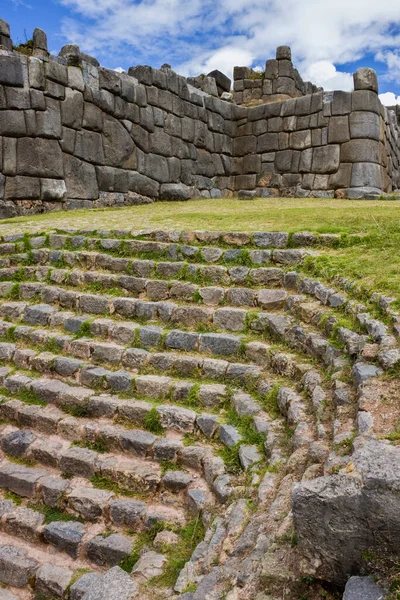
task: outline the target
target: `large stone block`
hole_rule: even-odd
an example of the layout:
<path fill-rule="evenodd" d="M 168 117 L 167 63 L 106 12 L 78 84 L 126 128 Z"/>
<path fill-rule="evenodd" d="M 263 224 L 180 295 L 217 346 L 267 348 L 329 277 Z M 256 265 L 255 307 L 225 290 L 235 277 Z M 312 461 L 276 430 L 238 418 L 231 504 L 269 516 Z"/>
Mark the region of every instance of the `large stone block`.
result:
<path fill-rule="evenodd" d="M 64 158 L 65 180 L 67 188 L 67 193 L 69 198 L 78 199 L 97 199 L 99 196 L 99 192 L 97 183 L 95 167 L 92 165 L 84 162 L 73 156 L 64 153 Z"/>
<path fill-rule="evenodd" d="M 340 162 L 340 145 L 331 145 L 327 146 L 318 147 L 314 148 L 313 153 L 312 171 L 315 173 L 327 174 L 336 172 L 339 166 Z"/>
<path fill-rule="evenodd" d="M 343 600 L 384 600 L 385 596 L 384 590 L 370 577 L 362 577 L 352 576 L 347 582 L 343 597 Z"/>
<path fill-rule="evenodd" d="M 270 152 L 274 151 L 279 150 L 279 137 L 277 133 L 265 133 L 257 138 L 257 152 Z"/>
<path fill-rule="evenodd" d="M 18 174 L 23 175 L 39 176 L 52 178 L 53 177 L 63 177 L 63 159 L 61 149 L 57 140 L 38 138 L 31 138 L 26 137 L 18 139 L 17 147 L 17 166 Z"/>
<path fill-rule="evenodd" d="M 133 171 L 129 173 L 129 189 L 139 194 L 153 198 L 158 198 L 160 185 L 158 182 L 151 178 L 137 172 Z"/>
<path fill-rule="evenodd" d="M 71 557 L 76 559 L 78 556 L 81 544 L 85 533 L 85 529 L 82 523 L 72 521 L 66 522 L 58 522 L 56 521 L 46 525 L 43 531 L 43 535 L 47 542 L 52 544 L 60 550 L 65 552 Z"/>
<path fill-rule="evenodd" d="M 380 165 L 373 163 L 355 163 L 352 170 L 351 187 L 370 187 L 375 188 L 382 189 L 383 185 L 382 172 Z"/>
<path fill-rule="evenodd" d="M 341 162 L 349 163 L 366 162 L 371 162 L 380 164 L 382 161 L 382 151 L 380 143 L 374 140 L 354 139 L 341 145 Z"/>
<path fill-rule="evenodd" d="M 328 144 L 342 143 L 350 140 L 349 120 L 347 116 L 333 116 L 329 119 L 328 134 Z"/>
<path fill-rule="evenodd" d="M 145 175 L 154 179 L 160 183 L 167 183 L 169 180 L 169 171 L 168 162 L 166 158 L 157 154 L 148 154 L 145 158 L 144 173 Z"/>
<path fill-rule="evenodd" d="M 61 139 L 62 133 L 60 106 L 60 102 L 52 98 L 46 97 L 46 110 L 36 112 L 36 133 L 38 136 Z"/>
<path fill-rule="evenodd" d="M 81 92 L 67 88 L 65 94 L 65 98 L 61 105 L 61 117 L 62 125 L 72 128 L 78 129 L 82 126 L 83 110 L 84 105 L 83 100 L 83 96 Z"/>
<path fill-rule="evenodd" d="M 135 145 L 125 127 L 116 119 L 105 113 L 103 128 L 103 141 L 105 161 L 108 165 L 124 168 L 130 168 L 135 169 L 137 165 L 135 150 Z"/>
<path fill-rule="evenodd" d="M 373 139 L 379 141 L 380 139 L 380 118 L 378 114 L 371 112 L 366 112 L 361 111 L 357 112 L 353 112 L 349 117 L 351 138 L 360 138 Z"/>
<path fill-rule="evenodd" d="M 6 136 L 19 137 L 26 135 L 26 129 L 24 115 L 23 111 L 13 110 L 2 110 L 0 113 L 0 135 Z"/>
<path fill-rule="evenodd" d="M 89 131 L 78 131 L 76 135 L 75 147 L 74 154 L 85 161 L 101 165 L 105 164 L 105 159 L 103 151 L 102 138 L 100 133 Z"/>
<path fill-rule="evenodd" d="M 0 84 L 11 86 L 22 87 L 24 83 L 23 78 L 22 62 L 20 57 L 16 56 L 10 56 L 6 55 L 4 56 L 0 56 Z"/>
<path fill-rule="evenodd" d="M 345 584 L 349 574 L 359 571 L 364 561 L 365 552 L 392 554 L 399 557 L 398 541 L 400 533 L 400 501 L 399 488 L 400 448 L 380 441 L 370 440 L 359 446 L 351 458 L 351 475 L 343 473 L 296 484 L 293 490 L 293 513 L 300 548 L 308 554 L 319 560 L 318 575 L 341 585 Z"/>
<path fill-rule="evenodd" d="M 40 199 L 40 179 L 33 177 L 17 176 L 15 177 L 7 177 L 5 187 L 4 198 L 10 200 L 35 200 Z"/>
<path fill-rule="evenodd" d="M 21 588 L 28 584 L 29 581 L 38 569 L 39 565 L 38 561 L 27 556 L 26 550 L 12 546 L 0 546 L 0 582 L 15 587 Z"/>
<path fill-rule="evenodd" d="M 353 77 L 354 79 L 354 90 L 371 90 L 378 93 L 378 81 L 376 72 L 372 69 L 363 67 L 358 69 L 357 70 Z"/>

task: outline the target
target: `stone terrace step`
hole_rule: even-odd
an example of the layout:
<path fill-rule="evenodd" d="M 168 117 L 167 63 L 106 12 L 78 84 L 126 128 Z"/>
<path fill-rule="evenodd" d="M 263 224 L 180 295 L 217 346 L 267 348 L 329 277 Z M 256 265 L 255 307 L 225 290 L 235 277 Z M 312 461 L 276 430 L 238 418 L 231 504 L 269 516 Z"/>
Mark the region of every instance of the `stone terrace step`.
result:
<path fill-rule="evenodd" d="M 73 417 L 51 406 L 43 406 L 26 403 L 17 399 L 11 399 L 0 404 L 0 413 L 5 420 L 26 427 L 32 428 L 48 435 L 60 436 L 64 439 L 83 444 L 86 442 L 89 447 L 101 447 L 102 451 L 109 451 L 123 452 L 136 458 L 140 457 L 156 463 L 167 464 L 179 464 L 202 475 L 205 471 L 205 462 L 213 456 L 212 448 L 206 444 L 201 446 L 185 446 L 179 436 L 161 436 L 139 429 L 126 429 L 121 425 L 113 425 L 111 420 L 92 420 Z M 57 405 L 65 408 L 62 398 L 66 396 L 65 387 L 55 386 L 52 380 L 39 379 L 31 380 L 24 376 L 12 376 L 6 384 L 24 383 L 19 391 L 31 392 L 34 399 L 47 398 L 58 387 Z M 218 429 L 221 440 L 226 426 L 222 424 L 219 428 L 216 418 L 209 415 L 202 415 L 199 419 L 199 423 L 210 435 Z M 40 442 L 30 449 L 35 460 L 35 453 L 48 459 L 48 464 L 52 467 L 52 458 L 57 463 L 58 448 L 54 447 L 54 456 L 45 452 Z M 23 451 L 25 445 L 34 441 L 32 436 L 28 434 L 19 439 L 18 434 L 9 446 L 6 442 L 3 450 L 10 448 L 10 452 L 21 443 Z M 143 403 L 132 403 L 132 410 L 147 410 Z M 93 397 L 94 401 L 100 400 L 106 404 L 109 398 Z M 269 422 L 258 415 L 257 422 L 265 421 L 265 428 Z M 158 468 L 153 464 L 154 470 L 158 472 Z"/>
<path fill-rule="evenodd" d="M 1 447 L 7 452 L 7 456 L 13 456 L 19 459 L 33 460 L 45 466 L 49 466 L 62 473 L 68 473 L 70 477 L 81 477 L 88 480 L 105 478 L 131 493 L 157 498 L 159 494 L 172 494 L 175 505 L 183 506 L 188 504 L 187 496 L 188 488 L 195 489 L 199 488 L 205 492 L 205 498 L 209 498 L 207 491 L 207 485 L 194 472 L 168 470 L 164 473 L 156 462 L 131 454 L 127 451 L 125 455 L 113 452 L 101 453 L 91 449 L 72 445 L 65 439 L 57 434 L 49 438 L 41 436 L 34 430 L 20 430 L 7 426 L 2 426 Z M 206 453 L 198 452 L 196 457 L 190 456 L 191 464 L 199 463 Z M 216 485 L 214 480 L 211 485 L 214 492 Z M 129 440 L 129 432 L 126 432 L 126 439 Z"/>
<path fill-rule="evenodd" d="M 159 345 L 169 347 L 174 350 L 197 351 L 226 357 L 246 355 L 249 344 L 254 342 L 246 343 L 246 339 L 239 336 L 211 332 L 207 333 L 186 332 L 177 330 L 171 331 L 164 331 L 160 328 L 147 327 L 134 324 L 134 328 L 139 330 L 139 337 L 144 330 L 150 343 L 153 348 Z M 117 314 L 124 318 L 137 318 L 152 321 L 158 319 L 165 322 L 165 303 L 148 303 L 138 300 L 128 298 L 106 299 L 108 298 L 65 291 L 51 286 L 45 286 L 41 291 L 41 298 L 55 304 L 59 302 L 65 308 L 76 310 L 76 302 L 85 313 L 90 313 L 94 303 L 103 302 L 107 302 L 107 314 Z M 248 331 L 256 336 L 258 332 L 286 343 L 290 338 L 290 331 L 295 330 L 297 326 L 293 318 L 273 313 L 256 313 L 255 317 L 250 323 Z M 24 318 L 28 322 L 35 325 L 47 324 L 57 309 L 47 304 L 32 306 L 22 302 L 4 302 L 0 308 L 0 316 L 13 319 Z M 324 344 L 329 351 L 328 355 L 319 358 L 325 360 L 329 364 L 341 354 L 337 349 L 324 340 Z M 146 341 L 133 339 L 132 345 L 146 346 Z M 312 332 L 308 333 L 303 331 L 303 335 L 318 336 Z M 95 310 L 95 314 L 99 314 L 101 310 Z M 187 312 L 190 307 L 184 308 Z M 310 354 L 314 356 L 311 348 Z M 324 337 L 319 334 L 319 338 Z"/>
<path fill-rule="evenodd" d="M 86 484 L 82 478 L 60 478 L 54 470 L 27 466 L 22 464 L 15 464 L 3 460 L 0 464 L 0 486 L 20 497 L 20 501 L 25 497 L 33 506 L 37 504 L 57 509 L 74 517 L 80 517 L 90 522 L 100 522 L 107 526 L 119 531 L 132 530 L 139 532 L 152 527 L 155 521 L 172 522 L 180 524 L 185 524 L 185 513 L 182 508 L 166 505 L 160 502 L 155 502 L 139 500 L 106 489 L 102 489 Z M 193 489 L 188 492 L 188 497 L 191 502 L 190 509 L 197 513 L 201 511 L 207 500 L 206 494 L 201 490 Z M 4 500 L 1 506 L 9 501 Z"/>
<path fill-rule="evenodd" d="M 215 246 L 206 246 L 202 247 L 190 245 L 168 244 L 160 242 L 137 240 L 120 240 L 113 238 L 89 238 L 82 236 L 69 236 L 53 234 L 49 236 L 27 237 L 21 242 L 0 244 L 0 255 L 14 254 L 14 260 L 19 256 L 23 259 L 21 254 L 28 252 L 31 257 L 36 250 L 36 255 L 46 248 L 53 252 L 62 249 L 72 251 L 76 250 L 97 251 L 115 254 L 121 257 L 137 256 L 137 257 L 172 261 L 185 260 L 191 263 L 195 262 L 214 263 L 234 263 L 242 264 L 245 259 L 250 264 L 257 264 L 270 261 L 280 263 L 300 262 L 309 253 L 315 254 L 315 251 L 294 248 L 286 249 L 256 249 L 240 248 L 226 249 Z"/>
<path fill-rule="evenodd" d="M 45 522 L 45 516 L 32 507 L 17 506 L 10 500 L 2 501 L 2 528 L 8 535 L 17 537 L 34 544 L 47 543 L 53 545 L 58 551 L 66 553 L 73 559 L 80 557 L 101 566 L 115 566 L 131 555 L 133 539 L 120 533 L 105 537 L 98 531 L 98 527 L 76 521 L 53 521 L 47 524 Z"/>
<path fill-rule="evenodd" d="M 64 228 L 57 230 L 56 234 L 66 234 L 73 237 L 84 236 L 107 238 L 119 238 L 139 240 L 149 239 L 165 243 L 177 243 L 201 245 L 214 244 L 225 246 L 251 246 L 259 248 L 276 248 L 297 247 L 319 245 L 328 245 L 337 244 L 342 238 L 342 234 L 318 234 L 306 231 L 290 234 L 286 232 L 231 232 L 196 230 L 192 231 L 176 230 L 105 230 Z M 4 235 L 2 239 L 7 243 L 20 241 L 29 236 L 29 234 Z M 37 237 L 37 234 L 31 234 L 31 237 Z M 355 233 L 354 237 L 358 237 Z"/>

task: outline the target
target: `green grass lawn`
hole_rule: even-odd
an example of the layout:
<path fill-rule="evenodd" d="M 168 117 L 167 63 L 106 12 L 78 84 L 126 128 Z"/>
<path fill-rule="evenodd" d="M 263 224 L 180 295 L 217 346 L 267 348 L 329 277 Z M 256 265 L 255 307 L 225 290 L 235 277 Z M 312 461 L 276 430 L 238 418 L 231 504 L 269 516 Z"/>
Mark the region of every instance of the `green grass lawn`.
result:
<path fill-rule="evenodd" d="M 305 230 L 321 233 L 363 234 L 361 241 L 348 239 L 340 248 L 322 250 L 319 258 L 313 260 L 316 275 L 326 278 L 335 271 L 358 281 L 363 288 L 392 294 L 400 298 L 400 203 L 388 200 L 360 201 L 317 199 L 286 199 L 280 198 L 245 201 L 234 199 L 195 200 L 186 202 L 163 203 L 116 209 L 81 210 L 70 212 L 49 213 L 0 221 L 0 233 L 41 231 L 65 227 L 107 229 L 129 228 L 202 229 L 233 231 L 285 231 L 292 232 Z"/>

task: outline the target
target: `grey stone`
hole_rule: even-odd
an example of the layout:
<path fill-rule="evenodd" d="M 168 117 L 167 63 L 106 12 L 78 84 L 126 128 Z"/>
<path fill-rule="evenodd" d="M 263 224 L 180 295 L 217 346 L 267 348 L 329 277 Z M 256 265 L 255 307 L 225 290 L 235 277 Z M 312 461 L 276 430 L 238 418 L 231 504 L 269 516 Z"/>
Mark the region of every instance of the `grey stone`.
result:
<path fill-rule="evenodd" d="M 218 328 L 225 329 L 229 331 L 241 331 L 244 329 L 247 312 L 243 309 L 223 308 L 219 308 L 214 313 L 213 322 Z"/>
<path fill-rule="evenodd" d="M 15 587 L 21 588 L 25 586 L 38 569 L 39 563 L 34 559 L 28 557 L 25 549 L 4 545 L 0 547 L 0 582 Z"/>
<path fill-rule="evenodd" d="M 114 495 L 113 493 L 103 490 L 81 486 L 74 486 L 68 494 L 68 506 L 87 520 L 94 521 L 101 517 Z"/>
<path fill-rule="evenodd" d="M 358 111 L 351 114 L 349 119 L 350 123 L 350 130 L 351 138 L 362 138 L 373 139 L 379 141 L 380 139 L 380 117 L 376 113 L 364 111 Z"/>
<path fill-rule="evenodd" d="M 214 415 L 201 413 L 203 414 L 198 416 L 196 420 L 196 424 L 202 432 L 206 437 L 211 438 L 213 437 L 218 429 L 219 425 L 218 417 Z"/>
<path fill-rule="evenodd" d="M 5 488 L 21 496 L 31 498 L 36 495 L 36 487 L 40 480 L 48 475 L 48 472 L 38 469 L 29 468 L 22 465 L 18 465 L 10 463 L 0 465 L 0 486 Z"/>
<path fill-rule="evenodd" d="M 36 437 L 31 431 L 25 430 L 20 430 L 4 435 L 1 439 L 1 446 L 3 451 L 8 454 L 14 457 L 18 458 L 23 456 L 31 444 L 35 441 Z"/>
<path fill-rule="evenodd" d="M 125 536 L 118 534 L 112 534 L 112 535 L 104 537 L 100 535 L 90 539 L 87 545 L 87 555 L 90 560 L 96 564 L 102 566 L 106 565 L 115 566 L 119 564 L 123 559 L 130 555 L 132 548 L 133 542 Z"/>
<path fill-rule="evenodd" d="M 145 456 L 149 452 L 153 445 L 157 437 L 148 432 L 143 431 L 139 430 L 122 430 L 119 437 L 122 448 L 126 451 L 132 453 L 137 456 Z"/>
<path fill-rule="evenodd" d="M 136 528 L 141 524 L 146 514 L 146 503 L 136 500 L 116 500 L 110 503 L 110 514 L 113 523 L 120 526 L 125 526 L 129 528 Z"/>
<path fill-rule="evenodd" d="M 38 512 L 26 507 L 18 507 L 16 510 L 10 513 L 6 514 L 4 526 L 6 532 L 10 535 L 16 536 L 31 542 L 36 543 L 40 540 L 40 529 L 44 520 L 44 516 Z"/>
<path fill-rule="evenodd" d="M 358 446 L 352 457 L 353 472 L 351 477 L 345 474 L 322 477 L 295 485 L 293 492 L 293 513 L 300 546 L 308 555 L 319 556 L 323 559 L 325 577 L 342 585 L 346 582 L 348 572 L 359 572 L 366 551 L 380 553 L 384 548 L 388 552 L 399 552 L 395 542 L 399 529 L 398 460 L 399 448 L 376 440 L 370 440 Z M 326 536 L 325 524 L 327 518 L 336 532 L 335 536 Z M 368 521 L 363 518 L 365 514 L 369 515 Z"/>
<path fill-rule="evenodd" d="M 201 335 L 200 342 L 200 352 L 210 352 L 217 355 L 229 356 L 237 353 L 239 349 L 241 342 L 239 338 L 233 336 L 221 334 L 214 334 L 210 333 Z"/>
<path fill-rule="evenodd" d="M 354 90 L 371 90 L 378 93 L 378 81 L 376 72 L 370 68 L 363 67 L 358 69 L 354 75 Z"/>
<path fill-rule="evenodd" d="M 242 437 L 238 432 L 236 428 L 230 425 L 222 424 L 219 430 L 219 436 L 223 444 L 229 447 L 233 447 L 234 446 L 241 441 Z"/>
<path fill-rule="evenodd" d="M 137 587 L 135 583 L 131 578 L 130 575 L 117 566 L 115 566 L 99 577 L 93 578 L 89 581 L 85 581 L 86 590 L 79 600 L 131 600 L 137 596 Z"/>
<path fill-rule="evenodd" d="M 196 333 L 188 332 L 177 330 L 173 330 L 168 333 L 165 339 L 165 345 L 169 348 L 182 350 L 190 352 L 196 349 L 198 342 L 200 336 Z"/>
<path fill-rule="evenodd" d="M 167 405 L 161 405 L 156 408 L 158 414 L 159 414 L 162 426 L 167 429 L 173 429 L 178 431 L 187 432 L 193 431 L 196 418 L 196 414 L 195 411 L 182 407 Z"/>
<path fill-rule="evenodd" d="M 21 59 L 17 56 L 6 56 L 2 55 L 4 56 L 0 56 L 0 84 L 9 86 L 22 87 L 24 83 L 22 65 Z M 2 41 L 4 39 L 3 34 L 1 34 Z"/>
<path fill-rule="evenodd" d="M 167 471 L 162 480 L 164 487 L 173 491 L 179 491 L 187 488 L 192 481 L 192 477 L 188 474 L 182 471 Z"/>
<path fill-rule="evenodd" d="M 364 364 L 360 363 L 354 365 L 352 373 L 355 381 L 356 385 L 361 385 L 367 381 L 368 379 L 376 377 L 382 374 L 382 370 L 377 367 L 377 366 L 369 364 Z"/>
<path fill-rule="evenodd" d="M 28 306 L 25 311 L 24 320 L 28 323 L 35 325 L 47 325 L 49 317 L 56 311 L 56 308 L 50 305 L 46 304 L 36 304 L 38 305 Z"/>
<path fill-rule="evenodd" d="M 146 580 L 152 577 L 156 577 L 162 574 L 164 566 L 167 560 L 164 556 L 153 551 L 148 551 L 143 554 L 135 564 L 131 572 L 133 577 L 140 575 L 142 577 Z"/>
<path fill-rule="evenodd" d="M 213 490 L 220 502 L 224 503 L 228 501 L 231 492 L 230 479 L 230 475 L 224 474 L 226 475 L 219 475 L 214 481 L 212 485 Z"/>
<path fill-rule="evenodd" d="M 239 456 L 240 462 L 244 470 L 246 470 L 255 464 L 259 463 L 261 461 L 262 457 L 256 446 L 250 445 L 241 445 L 239 449 Z"/>
<path fill-rule="evenodd" d="M 95 469 L 95 465 L 97 458 L 97 453 L 86 448 L 72 447 L 63 452 L 60 461 L 60 467 L 64 472 L 90 479 L 94 475 Z"/>
<path fill-rule="evenodd" d="M 49 506 L 53 507 L 57 507 L 60 499 L 63 495 L 69 485 L 69 480 L 60 479 L 57 477 L 49 477 L 41 481 L 41 489 L 43 497 L 44 503 Z"/>
<path fill-rule="evenodd" d="M 385 596 L 384 590 L 370 577 L 360 577 L 354 576 L 349 579 L 346 585 L 343 597 L 343 600 L 384 600 Z"/>
<path fill-rule="evenodd" d="M 47 563 L 40 567 L 36 574 L 35 587 L 35 592 L 47 596 L 54 596 L 58 598 L 63 598 L 67 590 L 74 572 L 68 569 Z"/>
<path fill-rule="evenodd" d="M 329 146 L 323 146 L 315 148 L 314 147 L 313 154 L 312 171 L 315 173 L 333 173 L 338 170 L 340 162 L 340 145 L 331 145 Z M 352 137 L 357 137 L 352 134 Z"/>
<path fill-rule="evenodd" d="M 55 545 L 58 549 L 64 551 L 73 558 L 77 559 L 85 531 L 83 523 L 73 521 L 65 522 L 59 522 L 55 521 L 45 526 L 43 533 L 44 537 L 48 543 Z"/>

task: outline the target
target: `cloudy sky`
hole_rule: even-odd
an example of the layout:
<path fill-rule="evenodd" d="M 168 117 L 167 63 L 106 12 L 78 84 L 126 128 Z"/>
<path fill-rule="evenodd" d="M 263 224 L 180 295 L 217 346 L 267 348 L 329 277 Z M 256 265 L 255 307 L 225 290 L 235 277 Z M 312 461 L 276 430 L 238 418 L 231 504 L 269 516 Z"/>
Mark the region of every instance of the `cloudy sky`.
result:
<path fill-rule="evenodd" d="M 121 67 L 127 70 L 131 65 L 148 64 L 158 67 L 167 61 L 178 72 L 184 75 L 195 75 L 217 68 L 230 75 L 235 64 L 262 68 L 267 58 L 274 58 L 276 45 L 291 45 L 294 63 L 305 78 L 327 89 L 352 89 L 352 73 L 360 66 L 371 66 L 378 72 L 381 97 L 386 104 L 400 103 L 400 0 L 132 0 L 0 0 L 0 17 L 10 21 L 14 43 L 30 37 L 34 27 L 40 27 L 47 32 L 50 50 L 56 54 L 65 43 L 77 43 L 85 51 L 97 57 L 104 66 L 111 68 Z"/>

